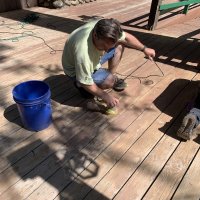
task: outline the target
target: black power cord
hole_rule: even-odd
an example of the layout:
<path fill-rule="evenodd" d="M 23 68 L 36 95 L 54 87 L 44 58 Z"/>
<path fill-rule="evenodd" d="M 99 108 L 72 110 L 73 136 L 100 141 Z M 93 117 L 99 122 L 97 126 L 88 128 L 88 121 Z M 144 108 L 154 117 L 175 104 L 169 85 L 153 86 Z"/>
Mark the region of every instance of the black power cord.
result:
<path fill-rule="evenodd" d="M 149 59 L 148 58 L 145 62 L 140 65 L 129 74 L 127 75 L 121 74 L 117 72 L 116 74 L 121 75 L 119 76 L 124 76 L 126 77 L 121 79 L 124 81 L 129 78 L 132 78 L 139 79 L 140 83 L 142 83 L 141 79 L 148 79 L 150 77 L 156 76 L 157 77 L 164 77 L 164 73 L 163 72 L 154 59 L 152 59 L 152 63 L 153 61 L 154 63 L 161 73 L 163 75 L 150 75 L 142 77 L 136 76 L 131 75 L 138 70 L 140 68 L 147 63 Z M 145 83 L 147 85 L 153 84 L 153 81 L 149 79 L 149 80 L 146 80 Z"/>

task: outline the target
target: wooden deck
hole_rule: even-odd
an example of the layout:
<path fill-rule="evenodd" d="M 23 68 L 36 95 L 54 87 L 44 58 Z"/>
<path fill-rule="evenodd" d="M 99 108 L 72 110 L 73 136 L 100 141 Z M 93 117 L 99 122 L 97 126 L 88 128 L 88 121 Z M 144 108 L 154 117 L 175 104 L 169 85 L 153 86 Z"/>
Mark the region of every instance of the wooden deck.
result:
<path fill-rule="evenodd" d="M 35 8 L 5 13 L 0 14 L 0 103 L 1 107 L 0 132 L 0 200 L 20 200 L 24 199 L 43 200 L 76 200 L 81 199 L 100 200 L 173 199 L 200 199 L 200 166 L 199 137 L 195 141 L 183 142 L 176 137 L 176 132 L 195 94 L 195 81 L 199 80 L 200 43 L 199 18 L 177 24 L 150 32 L 144 29 L 147 23 L 150 0 L 135 0 L 133 4 L 127 7 L 128 0 L 99 0 L 88 4 L 57 10 L 50 10 L 42 8 Z M 125 76 L 136 70 L 127 80 L 128 88 L 123 92 L 114 94 L 120 98 L 119 115 L 112 117 L 83 110 L 84 101 L 68 79 L 64 76 L 61 64 L 62 49 L 68 34 L 93 16 L 100 16 L 117 18 L 123 25 L 124 29 L 134 34 L 145 44 L 150 47 L 155 48 L 157 53 L 156 64 L 146 60 L 141 52 L 134 50 L 126 49 L 118 71 Z M 22 128 L 18 112 L 12 97 L 12 88 L 20 82 L 33 79 L 46 81 L 51 86 L 53 113 L 53 124 L 45 130 L 38 132 L 28 131 Z M 26 16 L 33 13 L 39 14 L 39 19 L 32 24 L 23 24 L 18 22 Z M 164 77 L 159 69 L 163 71 Z"/>

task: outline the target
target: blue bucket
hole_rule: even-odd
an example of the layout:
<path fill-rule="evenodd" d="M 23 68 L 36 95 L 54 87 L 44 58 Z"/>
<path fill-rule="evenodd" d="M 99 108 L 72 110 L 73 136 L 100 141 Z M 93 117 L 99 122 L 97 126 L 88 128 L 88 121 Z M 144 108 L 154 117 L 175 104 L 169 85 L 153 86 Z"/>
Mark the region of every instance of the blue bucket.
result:
<path fill-rule="evenodd" d="M 16 102 L 20 116 L 20 117 L 25 128 L 28 130 L 34 131 L 38 131 L 42 130 L 46 128 L 51 124 L 52 120 L 52 111 L 51 107 L 50 98 L 51 94 L 49 86 L 44 82 L 42 81 L 32 80 L 30 81 L 25 82 L 18 84 L 20 85 L 15 86 L 12 92 L 14 101 Z"/>

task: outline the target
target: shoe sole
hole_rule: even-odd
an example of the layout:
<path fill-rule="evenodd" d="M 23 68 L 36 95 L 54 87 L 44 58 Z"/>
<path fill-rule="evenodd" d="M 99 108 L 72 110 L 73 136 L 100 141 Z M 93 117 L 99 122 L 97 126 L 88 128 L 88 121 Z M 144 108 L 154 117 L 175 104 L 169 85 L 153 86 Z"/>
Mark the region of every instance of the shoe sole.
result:
<path fill-rule="evenodd" d="M 196 138 L 197 136 L 193 131 L 194 128 L 196 123 L 196 116 L 191 114 L 189 114 L 185 116 L 179 129 L 177 132 L 177 136 L 178 136 L 183 139 L 186 140 L 192 140 Z"/>

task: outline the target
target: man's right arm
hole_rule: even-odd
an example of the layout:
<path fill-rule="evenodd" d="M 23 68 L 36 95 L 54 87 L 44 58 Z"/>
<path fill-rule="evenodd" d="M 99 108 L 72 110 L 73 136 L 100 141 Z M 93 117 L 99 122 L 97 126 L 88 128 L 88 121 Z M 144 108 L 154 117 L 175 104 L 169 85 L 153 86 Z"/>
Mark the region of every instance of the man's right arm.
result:
<path fill-rule="evenodd" d="M 119 100 L 115 97 L 112 96 L 100 88 L 94 83 L 95 84 L 89 85 L 81 84 L 82 87 L 89 92 L 94 95 L 100 98 L 110 107 L 114 107 L 118 105 L 119 104 Z"/>

